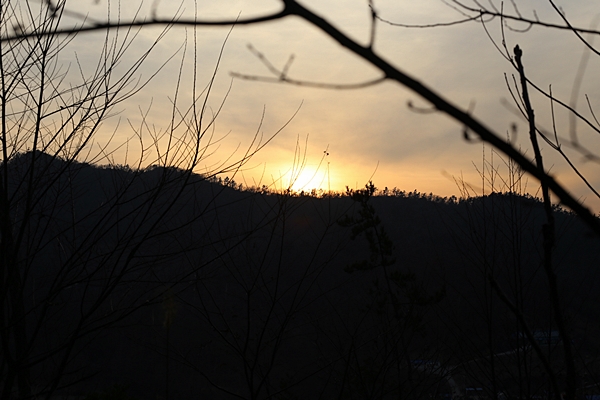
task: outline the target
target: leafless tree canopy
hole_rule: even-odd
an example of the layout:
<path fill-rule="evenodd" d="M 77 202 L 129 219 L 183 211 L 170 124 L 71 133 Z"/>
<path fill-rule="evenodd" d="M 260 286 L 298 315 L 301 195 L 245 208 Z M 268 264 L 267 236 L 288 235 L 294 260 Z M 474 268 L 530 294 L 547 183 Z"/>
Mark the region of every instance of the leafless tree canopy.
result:
<path fill-rule="evenodd" d="M 416 398 L 439 395 L 432 388 L 446 386 L 456 396 L 456 372 L 490 382 L 492 397 L 499 399 L 503 375 L 521 378 L 537 368 L 548 376 L 546 395 L 573 400 L 581 395 L 574 342 L 557 271 L 559 224 L 570 217 L 558 213 L 551 194 L 598 236 L 600 220 L 553 177 L 544 163 L 543 149 L 558 153 L 596 196 L 600 195 L 565 150 L 566 146 L 589 161 L 599 161 L 595 149 L 585 148 L 574 127 L 568 135 L 540 128 L 530 96 L 534 91 L 548 98 L 551 107 L 567 109 L 571 119 L 600 134 L 600 124 L 588 99 L 589 113 L 579 111 L 574 100 L 560 100 L 528 78 L 527 56 L 520 47 L 492 41 L 515 74 L 505 79 L 517 113 L 527 122 L 531 151 L 523 150 L 428 85 L 428 77 L 413 77 L 376 50 L 378 28 L 382 23 L 402 29 L 429 29 L 470 23 L 500 27 L 502 32 L 525 33 L 534 27 L 575 35 L 592 56 L 600 56 L 592 40 L 600 31 L 573 25 L 554 0 L 546 0 L 562 22 L 548 22 L 522 12 L 518 2 L 442 1 L 459 16 L 454 20 L 420 25 L 391 20 L 379 12 L 376 0 L 366 2 L 371 33 L 366 45 L 360 44 L 320 15 L 293 0 L 281 0 L 279 11 L 251 18 L 210 20 L 184 15 L 160 15 L 160 1 L 154 1 L 151 12 L 128 21 L 119 18 L 93 19 L 67 0 L 10 0 L 0 3 L 0 97 L 2 161 L 0 167 L 0 399 L 50 398 L 64 388 L 88 377 L 81 361 L 93 340 L 101 340 L 110 329 L 131 324 L 138 317 L 152 329 L 162 324 L 160 355 L 166 355 L 165 397 L 169 398 L 171 362 L 177 362 L 203 378 L 214 393 L 235 398 L 278 398 L 309 382 L 315 393 L 343 398 Z M 477 278 L 471 278 L 476 296 L 465 296 L 486 322 L 478 337 L 456 335 L 449 340 L 470 355 L 461 360 L 441 345 L 423 344 L 427 321 L 445 295 L 444 287 L 426 287 L 421 278 L 394 258 L 394 244 L 371 202 L 376 190 L 373 184 L 322 204 L 286 192 L 275 195 L 255 190 L 246 192 L 251 200 L 229 190 L 236 184 L 216 185 L 218 173 L 234 174 L 274 136 L 262 140 L 259 127 L 249 149 L 240 157 L 228 159 L 200 176 L 193 171 L 213 151 L 214 125 L 225 101 L 215 111 L 208 107 L 223 48 L 205 87 L 181 71 L 174 89 L 170 124 L 158 130 L 153 128 L 148 111 L 141 113 L 141 123 L 131 131 L 140 151 L 135 161 L 116 166 L 111 155 L 121 144 L 96 142 L 99 129 L 118 106 L 145 88 L 154 76 L 141 80 L 138 71 L 167 31 L 185 26 L 196 31 L 205 27 L 250 25 L 300 18 L 379 71 L 379 77 L 347 85 L 295 79 L 290 72 L 292 59 L 280 70 L 252 46 L 249 50 L 266 66 L 269 76 L 234 74 L 235 78 L 339 90 L 359 88 L 394 80 L 431 104 L 429 111 L 410 106 L 416 111 L 445 113 L 460 125 L 464 139 L 488 143 L 510 165 L 509 193 L 525 172 L 540 182 L 543 211 L 530 219 L 522 216 L 522 200 L 496 201 L 494 197 L 462 204 L 460 225 L 482 257 L 469 261 L 477 266 Z M 537 291 L 542 275 L 551 323 L 562 343 L 559 357 L 538 344 L 552 341 L 533 326 L 528 290 Z M 78 61 L 68 69 L 58 58 L 79 35 L 104 35 L 93 69 Z M 174 346 L 173 321 L 184 311 L 195 320 L 189 326 L 202 331 L 202 357 L 214 357 L 214 369 L 207 370 L 195 349 Z M 155 41 L 128 66 L 122 65 L 140 30 L 149 25 L 162 28 Z M 533 246 L 541 254 L 533 262 L 521 251 L 523 219 L 539 227 Z M 496 328 L 515 326 L 515 351 L 496 354 Z M 195 39 L 185 40 L 168 61 L 183 63 L 191 52 L 197 61 Z M 367 249 L 343 254 L 342 247 L 358 237 L 365 237 Z M 330 266 L 340 254 L 348 256 L 346 273 L 331 272 Z M 489 213 L 505 217 L 493 229 L 479 224 Z M 178 96 L 183 85 L 192 85 L 192 102 L 183 105 Z M 293 354 L 297 362 L 293 367 L 282 362 L 282 354 Z M 449 327 L 456 320 L 440 316 L 435 322 Z M 303 207 L 311 208 L 313 219 L 298 217 Z M 218 364 L 220 354 L 228 354 L 235 363 Z M 429 359 L 414 359 L 414 348 L 422 349 Z M 337 291 L 343 282 L 357 298 Z M 154 306 L 161 307 L 160 323 L 155 323 Z M 480 173 L 489 179 L 491 165 L 484 165 Z M 505 245 L 511 248 L 510 254 L 495 249 Z M 519 395 L 534 393 L 520 386 Z M 498 318 L 501 311 L 512 317 Z"/>
<path fill-rule="evenodd" d="M 67 35 L 74 33 L 93 31 L 102 31 L 119 27 L 134 27 L 154 25 L 171 26 L 218 26 L 247 25 L 256 24 L 293 17 L 299 17 L 316 27 L 354 54 L 377 68 L 381 73 L 381 78 L 358 86 L 375 84 L 383 80 L 393 80 L 412 90 L 431 103 L 434 108 L 449 115 L 464 126 L 465 132 L 471 132 L 517 162 L 523 170 L 545 183 L 561 202 L 583 218 L 594 231 L 600 234 L 600 226 L 591 212 L 576 199 L 546 171 L 542 170 L 520 151 L 504 139 L 504 135 L 492 131 L 483 122 L 476 119 L 467 111 L 453 104 L 451 100 L 445 99 L 432 88 L 427 86 L 426 78 L 420 79 L 403 72 L 401 67 L 392 65 L 373 49 L 376 37 L 378 23 L 395 23 L 378 16 L 376 2 L 369 2 L 372 18 L 371 37 L 367 46 L 360 45 L 319 15 L 302 6 L 299 2 L 291 0 L 281 0 L 281 11 L 254 18 L 215 21 L 173 16 L 159 17 L 156 11 L 160 2 L 154 3 L 153 13 L 128 21 L 87 21 L 81 14 L 82 25 L 57 30 L 52 34 Z M 597 30 L 572 26 L 562 11 L 553 1 L 549 2 L 563 20 L 563 24 L 548 23 L 540 20 L 534 15 L 532 19 L 521 14 L 516 3 L 511 1 L 512 10 L 504 10 L 504 4 L 491 3 L 487 6 L 475 2 L 471 3 L 455 1 L 446 3 L 464 17 L 441 25 L 479 22 L 485 24 L 491 24 L 495 19 L 507 29 L 512 29 L 510 21 L 525 23 L 529 26 L 540 26 L 550 29 L 559 29 L 578 36 L 584 44 L 594 51 L 594 47 L 581 35 L 586 34 L 599 34 Z M 2 40 L 7 43 L 32 36 L 36 34 L 20 28 L 13 32 L 6 32 Z M 49 13 L 59 9 L 77 16 L 77 12 L 69 11 L 68 4 L 47 2 Z M 276 80 L 283 82 L 299 83 L 288 77 L 286 71 L 273 71 Z M 516 67 L 512 53 L 509 49 L 504 49 L 506 58 Z M 549 143 L 559 150 L 562 144 L 548 138 Z M 413 26 L 423 28 L 434 27 L 438 24 Z M 587 124 L 592 124 L 574 111 L 576 116 L 582 118 Z M 568 105 L 556 99 L 556 103 L 568 107 Z M 401 24 L 395 24 L 400 27 L 407 27 Z M 529 82 L 535 89 L 535 83 Z M 572 145 L 578 146 L 574 140 Z"/>

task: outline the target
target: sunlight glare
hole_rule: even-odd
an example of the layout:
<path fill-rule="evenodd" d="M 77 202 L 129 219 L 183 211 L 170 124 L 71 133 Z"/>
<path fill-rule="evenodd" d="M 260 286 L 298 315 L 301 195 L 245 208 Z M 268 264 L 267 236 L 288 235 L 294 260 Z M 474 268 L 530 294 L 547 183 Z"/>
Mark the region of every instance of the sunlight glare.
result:
<path fill-rule="evenodd" d="M 301 171 L 294 171 L 291 175 L 289 185 L 292 191 L 299 192 L 304 191 L 309 192 L 313 189 L 320 190 L 318 189 L 327 190 L 328 185 L 326 168 L 317 169 L 316 167 L 308 166 L 309 165 L 303 167 Z"/>

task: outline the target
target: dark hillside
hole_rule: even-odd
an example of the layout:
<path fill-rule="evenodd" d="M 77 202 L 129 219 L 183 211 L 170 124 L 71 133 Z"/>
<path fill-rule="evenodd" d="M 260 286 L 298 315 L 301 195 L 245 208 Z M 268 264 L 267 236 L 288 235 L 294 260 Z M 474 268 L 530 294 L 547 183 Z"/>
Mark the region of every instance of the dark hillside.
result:
<path fill-rule="evenodd" d="M 135 398 L 219 399 L 238 398 L 423 398 L 464 395 L 467 387 L 480 387 L 488 396 L 501 392 L 516 396 L 542 396 L 548 388 L 546 379 L 517 319 L 489 285 L 492 276 L 509 300 L 518 306 L 555 367 L 561 372 L 560 342 L 554 340 L 546 279 L 541 266 L 541 227 L 544 222 L 543 206 L 534 199 L 515 195 L 497 195 L 452 202 L 413 196 L 374 196 L 369 201 L 394 247 L 388 262 L 380 262 L 383 250 L 370 248 L 366 235 L 375 228 L 369 225 L 357 238 L 351 240 L 351 229 L 338 223 L 343 216 L 359 216 L 362 206 L 348 197 L 306 197 L 241 191 L 174 169 L 162 168 L 134 171 L 127 168 L 98 168 L 85 164 L 64 164 L 59 160 L 46 160 L 43 169 L 60 171 L 54 180 L 36 186 L 43 192 L 33 194 L 37 211 L 25 238 L 22 256 L 28 272 L 28 326 L 39 330 L 35 348 L 41 362 L 34 379 L 42 386 L 60 370 L 68 387 L 60 391 L 81 397 L 122 383 Z M 572 336 L 581 378 L 588 386 L 598 379 L 600 292 L 597 268 L 600 258 L 598 240 L 571 214 L 556 210 L 558 241 L 554 258 L 562 303 Z M 13 202 L 27 204 L 28 195 L 18 183 L 28 178 L 27 163 L 14 162 Z M 347 273 L 349 265 L 371 259 L 370 268 Z M 70 351 L 66 366 L 59 364 L 65 351 Z"/>

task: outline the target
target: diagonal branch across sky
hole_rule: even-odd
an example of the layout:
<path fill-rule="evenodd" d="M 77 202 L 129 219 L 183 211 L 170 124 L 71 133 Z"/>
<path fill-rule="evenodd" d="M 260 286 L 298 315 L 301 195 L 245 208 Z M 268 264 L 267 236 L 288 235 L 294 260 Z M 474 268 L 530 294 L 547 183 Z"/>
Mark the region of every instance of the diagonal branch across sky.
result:
<path fill-rule="evenodd" d="M 469 113 L 461 109 L 424 84 L 391 64 L 375 52 L 371 46 L 366 47 L 353 40 L 321 16 L 311 11 L 294 0 L 282 0 L 283 7 L 281 11 L 258 17 L 230 20 L 200 20 L 196 18 L 154 18 L 128 21 L 106 22 L 96 22 L 91 24 L 59 29 L 49 32 L 18 32 L 14 35 L 1 38 L 1 42 L 21 40 L 42 35 L 66 35 L 120 28 L 166 25 L 173 26 L 216 26 L 249 25 L 284 19 L 293 16 L 299 17 L 318 28 L 345 48 L 381 71 L 387 80 L 395 81 L 408 88 L 428 101 L 438 110 L 448 115 L 464 126 L 464 129 L 474 133 L 513 160 L 524 170 L 546 185 L 558 198 L 563 205 L 569 208 L 575 213 L 595 232 L 600 235 L 600 222 L 592 212 L 578 200 L 550 174 L 539 168 L 520 151 Z M 579 29 L 566 27 L 565 29 L 584 31 Z"/>

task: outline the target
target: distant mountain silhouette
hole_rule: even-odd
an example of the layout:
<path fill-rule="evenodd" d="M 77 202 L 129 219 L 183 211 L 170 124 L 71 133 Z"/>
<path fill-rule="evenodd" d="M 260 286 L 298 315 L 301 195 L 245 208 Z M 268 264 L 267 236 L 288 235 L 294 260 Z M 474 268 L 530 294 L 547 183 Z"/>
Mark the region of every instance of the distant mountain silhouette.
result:
<path fill-rule="evenodd" d="M 347 196 L 310 197 L 243 190 L 173 168 L 154 167 L 139 171 L 124 167 L 112 168 L 60 161 L 40 152 L 34 173 L 29 173 L 30 153 L 18 157 L 10 164 L 11 198 L 15 205 L 28 203 L 27 181 L 35 181 L 33 212 L 21 257 L 28 263 L 28 326 L 39 330 L 34 352 L 44 360 L 35 371 L 36 383 L 52 378 L 64 346 L 81 327 L 85 333 L 72 349 L 63 383 L 74 383 L 61 393 L 84 397 L 86 393 L 99 393 L 116 384 L 126 385 L 131 396 L 141 399 L 165 398 L 167 391 L 172 399 L 286 398 L 436 398 L 477 387 L 509 394 L 519 392 L 519 382 L 528 382 L 529 395 L 542 395 L 549 386 L 514 316 L 490 287 L 490 275 L 522 311 L 534 332 L 553 332 L 546 280 L 541 264 L 541 228 L 545 218 L 541 202 L 528 196 L 500 194 L 461 200 L 411 194 L 372 197 L 369 201 L 394 246 L 395 265 L 347 273 L 347 265 L 374 256 L 364 235 L 351 239 L 351 231 L 337 223 L 344 215 L 360 215 L 360 205 Z M 558 232 L 554 260 L 561 291 L 561 299 L 577 353 L 582 385 L 598 381 L 600 341 L 600 249 L 597 238 L 574 216 L 557 208 L 555 215 Z M 547 342 L 546 349 L 553 363 L 560 367 L 560 344 Z M 23 207 L 14 207 L 13 220 L 21 222 Z M 418 300 L 437 293 L 445 295 L 429 302 Z M 104 299 L 103 290 L 112 285 L 116 288 Z M 52 316 L 36 325 L 43 311 Z M 81 316 L 93 310 L 93 316 L 82 321 Z M 53 303 L 43 309 L 38 299 Z"/>

